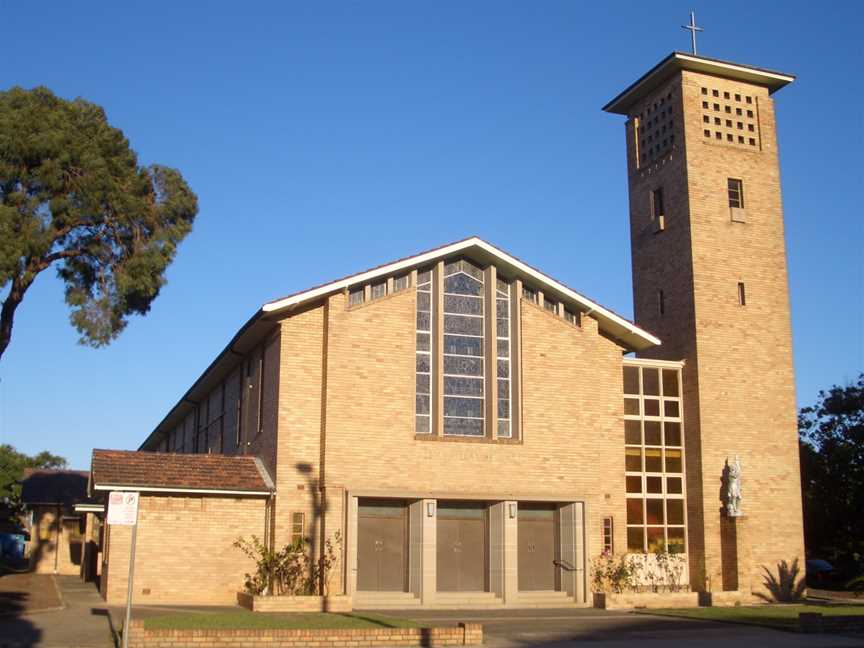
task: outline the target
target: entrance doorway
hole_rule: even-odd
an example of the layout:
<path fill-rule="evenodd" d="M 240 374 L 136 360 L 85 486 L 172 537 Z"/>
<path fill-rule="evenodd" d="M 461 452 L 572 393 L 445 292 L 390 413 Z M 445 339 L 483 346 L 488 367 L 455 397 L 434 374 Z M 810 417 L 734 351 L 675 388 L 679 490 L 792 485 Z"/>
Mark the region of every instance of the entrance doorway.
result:
<path fill-rule="evenodd" d="M 407 591 L 407 506 L 404 500 L 369 500 L 361 499 L 358 504 L 358 558 L 357 589 L 361 591 L 378 591 L 401 592 Z"/>
<path fill-rule="evenodd" d="M 518 506 L 518 589 L 522 591 L 553 590 L 557 589 L 556 572 L 557 505 L 553 503 L 526 503 L 520 502 Z"/>
<path fill-rule="evenodd" d="M 438 503 L 437 525 L 437 589 L 442 592 L 465 591 L 487 591 L 487 540 L 488 536 L 487 505 L 483 502 L 450 501 Z"/>

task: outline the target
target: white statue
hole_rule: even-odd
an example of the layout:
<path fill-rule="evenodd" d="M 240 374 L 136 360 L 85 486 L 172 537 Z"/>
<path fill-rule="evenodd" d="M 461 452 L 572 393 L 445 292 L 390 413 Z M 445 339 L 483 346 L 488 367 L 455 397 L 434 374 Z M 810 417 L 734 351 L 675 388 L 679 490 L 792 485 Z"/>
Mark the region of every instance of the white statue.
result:
<path fill-rule="evenodd" d="M 741 508 L 742 493 L 741 480 L 741 465 L 737 455 L 731 464 L 727 458 L 726 465 L 727 480 L 726 487 L 726 505 L 727 515 L 731 517 L 737 517 L 742 515 Z"/>

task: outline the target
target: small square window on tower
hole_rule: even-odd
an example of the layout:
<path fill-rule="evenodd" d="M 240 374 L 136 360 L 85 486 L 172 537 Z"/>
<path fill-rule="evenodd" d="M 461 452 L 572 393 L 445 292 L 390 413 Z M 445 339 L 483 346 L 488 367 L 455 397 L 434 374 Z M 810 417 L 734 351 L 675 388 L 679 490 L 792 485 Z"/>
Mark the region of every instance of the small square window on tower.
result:
<path fill-rule="evenodd" d="M 728 178 L 727 181 L 729 206 L 733 208 L 744 208 L 743 187 L 743 181 L 740 179 Z"/>

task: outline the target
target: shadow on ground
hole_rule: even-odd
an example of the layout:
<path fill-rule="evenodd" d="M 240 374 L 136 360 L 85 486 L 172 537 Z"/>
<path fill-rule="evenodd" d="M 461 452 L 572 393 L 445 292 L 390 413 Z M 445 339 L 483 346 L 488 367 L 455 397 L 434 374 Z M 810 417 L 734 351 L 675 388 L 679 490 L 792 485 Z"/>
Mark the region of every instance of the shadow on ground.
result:
<path fill-rule="evenodd" d="M 27 612 L 30 593 L 19 587 L 20 578 L 16 579 L 17 574 L 13 574 L 8 573 L 0 573 L 0 643 L 4 646 L 32 646 L 38 644 L 42 636 L 42 632 L 29 620 L 23 615 Z"/>

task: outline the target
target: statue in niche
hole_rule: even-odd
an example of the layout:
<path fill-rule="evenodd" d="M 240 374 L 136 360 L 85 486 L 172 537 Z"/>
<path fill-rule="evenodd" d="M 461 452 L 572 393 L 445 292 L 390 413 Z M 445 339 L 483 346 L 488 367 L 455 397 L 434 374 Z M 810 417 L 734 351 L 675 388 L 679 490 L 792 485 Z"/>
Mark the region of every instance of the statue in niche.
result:
<path fill-rule="evenodd" d="M 738 517 L 742 515 L 741 508 L 742 493 L 741 480 L 741 465 L 737 454 L 732 463 L 727 459 L 724 469 L 726 485 L 726 512 L 729 517 Z"/>

